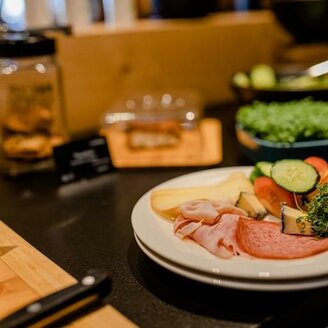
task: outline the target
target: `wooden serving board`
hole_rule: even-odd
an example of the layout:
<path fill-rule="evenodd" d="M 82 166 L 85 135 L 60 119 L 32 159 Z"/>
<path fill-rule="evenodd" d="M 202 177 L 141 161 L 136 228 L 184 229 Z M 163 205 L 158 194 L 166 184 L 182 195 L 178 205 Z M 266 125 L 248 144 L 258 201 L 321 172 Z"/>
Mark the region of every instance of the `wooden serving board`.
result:
<path fill-rule="evenodd" d="M 143 149 L 133 150 L 128 147 L 128 138 L 127 133 L 119 129 L 112 128 L 102 129 L 101 134 L 105 136 L 109 145 L 110 150 L 113 163 L 117 168 L 140 167 L 146 167 L 205 166 L 219 164 L 222 160 L 222 141 L 221 122 L 213 118 L 205 118 L 200 121 L 197 129 L 183 131 L 181 135 L 181 140 L 177 146 L 164 148 L 152 149 Z"/>
<path fill-rule="evenodd" d="M 76 283 L 76 279 L 70 275 L 27 242 L 1 221 L 0 222 L 0 320 L 11 313 L 28 304 L 40 298 Z M 137 327 L 116 310 L 108 304 L 99 309 L 71 323 L 68 327 L 89 327 L 121 327 L 126 328 Z"/>

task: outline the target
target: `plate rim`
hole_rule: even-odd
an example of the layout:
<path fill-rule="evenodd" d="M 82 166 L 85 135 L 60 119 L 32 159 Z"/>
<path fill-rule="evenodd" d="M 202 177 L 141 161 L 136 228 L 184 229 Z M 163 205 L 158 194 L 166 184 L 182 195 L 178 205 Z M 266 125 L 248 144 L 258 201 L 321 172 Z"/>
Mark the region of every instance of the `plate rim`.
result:
<path fill-rule="evenodd" d="M 161 257 L 148 248 L 142 242 L 134 231 L 134 235 L 136 242 L 143 253 L 153 261 L 165 269 L 186 278 L 207 284 L 217 287 L 222 287 L 234 289 L 251 291 L 272 292 L 295 291 L 305 290 L 326 287 L 328 284 L 328 279 L 320 279 L 302 280 L 295 282 L 285 282 L 273 283 L 269 281 L 262 282 L 260 281 L 236 280 L 232 280 L 226 277 L 207 275 L 206 273 L 196 272 L 174 264 Z"/>

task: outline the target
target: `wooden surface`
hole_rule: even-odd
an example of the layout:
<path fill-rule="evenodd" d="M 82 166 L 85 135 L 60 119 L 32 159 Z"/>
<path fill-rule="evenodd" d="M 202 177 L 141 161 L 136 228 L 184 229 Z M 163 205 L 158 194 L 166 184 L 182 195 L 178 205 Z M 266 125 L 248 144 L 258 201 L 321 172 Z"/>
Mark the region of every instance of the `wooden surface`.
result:
<path fill-rule="evenodd" d="M 207 118 L 200 121 L 199 128 L 191 130 L 186 130 L 181 133 L 181 140 L 177 146 L 162 148 L 151 149 L 131 150 L 128 145 L 128 134 L 119 129 L 111 128 L 103 130 L 102 133 L 107 139 L 109 145 L 112 158 L 114 165 L 119 168 L 136 167 L 157 167 L 180 166 L 201 166 L 212 165 L 220 163 L 222 159 L 222 141 L 221 122 L 216 119 Z"/>
<path fill-rule="evenodd" d="M 130 25 L 118 26 L 101 24 L 97 25 L 75 27 L 73 36 L 58 36 L 58 60 L 61 65 L 66 115 L 69 131 L 74 134 L 98 128 L 102 116 L 118 97 L 126 97 L 132 92 L 147 92 L 180 89 L 194 89 L 200 92 L 206 103 L 228 101 L 233 98 L 229 85 L 232 74 L 239 70 L 245 70 L 260 62 L 271 63 L 276 39 L 275 21 L 270 12 L 265 11 L 240 13 L 218 13 L 200 19 L 162 20 L 140 20 Z"/>
<path fill-rule="evenodd" d="M 19 236 L 0 220 L 0 319 L 20 308 L 35 300 L 76 283 L 76 280 Z M 136 327 L 130 321 L 109 305 L 107 305 L 73 322 L 69 327 L 87 327 Z"/>

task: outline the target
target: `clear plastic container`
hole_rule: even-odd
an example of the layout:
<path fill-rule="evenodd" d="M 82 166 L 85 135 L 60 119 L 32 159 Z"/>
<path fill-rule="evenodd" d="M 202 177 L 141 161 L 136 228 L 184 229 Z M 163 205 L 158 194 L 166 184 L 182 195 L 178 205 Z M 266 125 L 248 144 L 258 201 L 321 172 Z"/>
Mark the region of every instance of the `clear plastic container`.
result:
<path fill-rule="evenodd" d="M 13 176 L 23 173 L 52 167 L 52 153 L 53 147 L 64 142 L 67 136 L 63 114 L 59 69 L 55 59 L 55 40 L 41 35 L 31 35 L 27 33 L 7 33 L 0 38 L 0 99 L 2 168 L 3 172 Z"/>
<path fill-rule="evenodd" d="M 186 129 L 196 129 L 199 121 L 203 114 L 203 106 L 201 97 L 199 93 L 191 90 L 179 90 L 175 91 L 159 91 L 148 93 L 141 93 L 131 96 L 119 99 L 105 114 L 103 118 L 103 128 L 120 130 L 126 132 L 129 148 L 133 149 L 148 148 L 173 147 L 179 144 L 180 136 L 181 132 Z"/>

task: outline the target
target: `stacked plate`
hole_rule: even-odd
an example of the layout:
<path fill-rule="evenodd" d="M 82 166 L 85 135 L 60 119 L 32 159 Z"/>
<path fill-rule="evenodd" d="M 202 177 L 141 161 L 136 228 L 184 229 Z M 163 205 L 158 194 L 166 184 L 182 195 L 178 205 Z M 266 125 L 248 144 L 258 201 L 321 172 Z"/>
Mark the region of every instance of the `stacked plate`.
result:
<path fill-rule="evenodd" d="M 152 211 L 150 203 L 150 196 L 153 190 L 149 190 L 136 204 L 132 213 L 132 224 L 138 245 L 145 254 L 159 265 L 169 270 L 187 278 L 217 286 L 239 289 L 265 291 L 288 291 L 309 289 L 328 286 L 328 252 L 302 259 L 292 260 L 271 260 L 240 257 L 234 257 L 230 259 L 223 259 L 216 257 L 200 246 L 192 242 L 180 240 L 173 233 L 173 223 L 161 218 Z M 208 170 L 182 176 L 168 181 L 160 185 L 154 189 L 189 187 L 204 185 L 210 185 L 225 179 L 229 174 L 239 171 L 249 174 L 251 167 L 228 168 Z"/>

